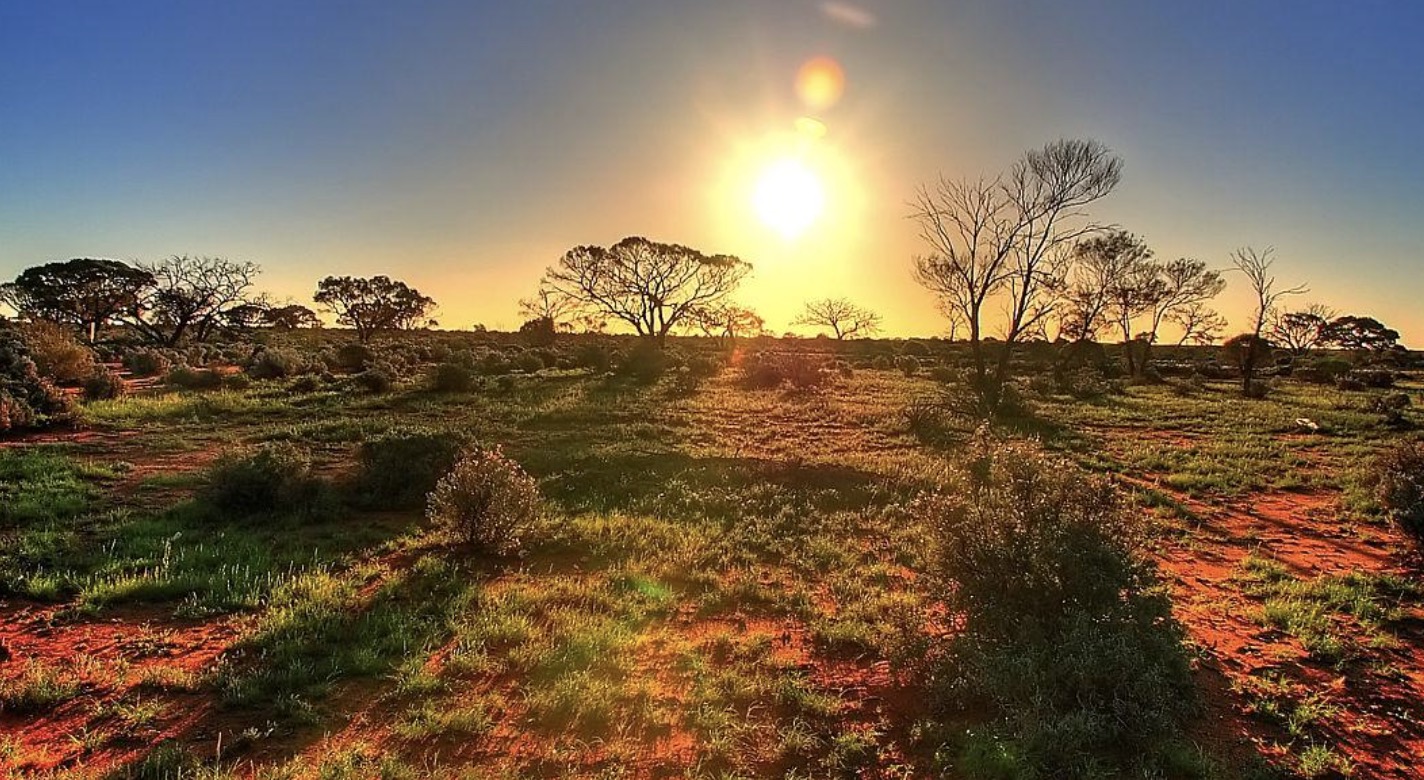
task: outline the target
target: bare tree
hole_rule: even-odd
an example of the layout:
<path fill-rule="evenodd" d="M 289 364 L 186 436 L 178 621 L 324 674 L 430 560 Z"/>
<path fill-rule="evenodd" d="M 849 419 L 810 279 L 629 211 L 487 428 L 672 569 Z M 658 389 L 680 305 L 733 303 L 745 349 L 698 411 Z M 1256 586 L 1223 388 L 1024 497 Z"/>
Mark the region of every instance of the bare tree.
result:
<path fill-rule="evenodd" d="M 260 269 L 255 263 L 231 261 L 219 257 L 175 256 L 158 263 L 138 265 L 141 270 L 152 276 L 154 283 L 135 299 L 127 315 L 128 320 L 147 340 L 170 347 L 176 346 L 186 338 L 204 342 L 226 322 L 229 312 L 246 306 L 265 305 L 265 300 L 251 291 Z"/>
<path fill-rule="evenodd" d="M 930 252 L 915 259 L 915 279 L 941 299 L 942 305 L 959 310 L 969 331 L 975 389 L 983 413 L 997 413 L 1015 344 L 1027 335 L 1039 332 L 1055 308 L 1062 290 L 1067 245 L 1101 228 L 1083 221 L 1083 208 L 1110 193 L 1121 179 L 1122 161 L 1101 143 L 1089 140 L 1061 140 L 1025 154 L 1004 178 L 956 181 L 941 180 L 935 188 L 921 187 L 912 215 Z M 993 365 L 984 344 L 984 307 L 995 295 L 1006 298 L 1003 338 Z"/>
<path fill-rule="evenodd" d="M 541 282 L 532 297 L 519 300 L 519 313 L 528 320 L 547 320 L 556 332 L 567 331 L 573 328 L 573 319 L 577 314 L 579 306 L 576 300 L 554 288 L 545 282 Z"/>
<path fill-rule="evenodd" d="M 1268 247 L 1260 251 L 1250 247 L 1244 247 L 1233 251 L 1231 258 L 1234 268 L 1245 275 L 1256 299 L 1251 321 L 1251 331 L 1243 335 L 1251 338 L 1239 340 L 1245 353 L 1241 356 L 1243 394 L 1250 397 L 1255 395 L 1254 379 L 1259 359 L 1264 352 L 1262 348 L 1263 334 L 1281 299 L 1287 296 L 1303 294 L 1309 290 L 1305 284 L 1286 288 L 1278 288 L 1276 278 L 1272 272 L 1274 248 Z"/>
<path fill-rule="evenodd" d="M 1169 320 L 1182 330 L 1177 345 L 1182 346 L 1188 343 L 1203 345 L 1212 344 L 1219 340 L 1228 325 L 1226 319 L 1203 301 L 1185 306 L 1169 315 Z"/>
<path fill-rule="evenodd" d="M 732 344 L 736 339 L 759 334 L 764 330 L 765 320 L 754 311 L 749 308 L 729 302 L 725 302 L 709 306 L 700 307 L 691 312 L 687 319 L 688 325 L 705 336 L 718 339 L 724 346 Z"/>
<path fill-rule="evenodd" d="M 726 299 L 750 270 L 749 264 L 731 255 L 708 255 L 685 246 L 655 242 L 642 237 L 628 237 L 610 247 L 580 246 L 568 251 L 556 265 L 546 271 L 544 282 L 550 289 L 577 302 L 581 308 L 614 318 L 631 326 L 639 335 L 663 345 L 667 335 L 695 310 L 720 303 Z"/>
<path fill-rule="evenodd" d="M 856 304 L 845 298 L 827 298 L 806 302 L 803 313 L 790 323 L 795 326 L 804 326 L 830 329 L 837 340 L 872 335 L 880 331 L 881 317 L 878 313 Z"/>
<path fill-rule="evenodd" d="M 1321 343 L 1326 334 L 1327 327 L 1336 314 L 1333 309 L 1323 304 L 1314 303 L 1298 311 L 1273 314 L 1267 333 L 1268 337 L 1274 342 L 1284 347 L 1294 356 L 1298 357 L 1306 355 Z"/>

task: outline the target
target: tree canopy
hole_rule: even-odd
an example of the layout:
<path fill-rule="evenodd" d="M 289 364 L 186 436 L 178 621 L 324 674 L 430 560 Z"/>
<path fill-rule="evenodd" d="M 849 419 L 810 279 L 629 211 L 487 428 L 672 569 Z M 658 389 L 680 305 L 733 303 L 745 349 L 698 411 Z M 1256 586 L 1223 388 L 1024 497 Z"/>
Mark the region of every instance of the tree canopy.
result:
<path fill-rule="evenodd" d="M 435 324 L 429 317 L 436 304 L 434 300 L 403 282 L 381 275 L 368 278 L 346 276 L 325 278 L 319 282 L 314 300 L 336 315 L 338 324 L 354 328 L 360 341 L 364 343 L 381 331 L 414 329 Z"/>
<path fill-rule="evenodd" d="M 590 245 L 577 247 L 564 254 L 557 264 L 547 269 L 542 285 L 576 303 L 578 307 L 628 324 L 638 335 L 664 343 L 667 334 L 699 309 L 716 305 L 728 297 L 750 270 L 750 264 L 732 255 L 709 255 L 686 246 L 657 242 L 641 237 L 628 237 L 607 248 Z"/>
<path fill-rule="evenodd" d="M 142 294 L 156 283 L 153 273 L 117 260 L 88 258 L 78 258 L 27 268 L 13 281 L 0 286 L 0 297 L 23 317 L 74 325 L 82 328 L 91 342 L 96 338 L 98 329 L 119 315 L 134 310 Z"/>

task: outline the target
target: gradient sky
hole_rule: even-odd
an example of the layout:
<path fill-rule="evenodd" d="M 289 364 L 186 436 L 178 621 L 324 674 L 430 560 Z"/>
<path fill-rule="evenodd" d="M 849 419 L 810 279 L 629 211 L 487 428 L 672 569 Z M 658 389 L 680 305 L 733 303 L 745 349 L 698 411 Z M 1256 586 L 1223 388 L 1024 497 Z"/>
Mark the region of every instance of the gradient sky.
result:
<path fill-rule="evenodd" d="M 909 278 L 911 257 L 920 250 L 906 204 L 921 181 L 1004 169 L 1024 150 L 1064 136 L 1097 137 L 1126 158 L 1124 184 L 1093 213 L 1145 237 L 1161 257 L 1194 256 L 1224 268 L 1233 247 L 1275 245 L 1282 282 L 1311 284 L 1310 300 L 1379 318 L 1424 345 L 1424 45 L 1424 4 L 1400 0 L 1232 2 L 856 0 L 864 24 L 846 24 L 812 0 L 679 0 L 435 2 L 0 0 L 0 278 L 41 262 L 88 255 L 152 261 L 178 252 L 258 261 L 274 297 L 308 303 L 317 279 L 328 274 L 391 274 L 437 298 L 446 327 L 516 327 L 516 303 L 566 248 L 636 234 L 742 256 L 756 267 L 741 296 L 779 332 L 808 298 L 846 295 L 882 312 L 893 335 L 931 335 L 944 329 L 929 298 Z M 827 181 L 827 213 L 808 234 L 789 242 L 755 221 L 748 188 L 804 110 L 792 86 L 798 65 L 817 55 L 838 59 L 848 78 L 843 99 L 817 116 L 827 127 L 817 168 Z M 1237 326 L 1245 322 L 1242 284 L 1237 279 L 1221 306 Z"/>

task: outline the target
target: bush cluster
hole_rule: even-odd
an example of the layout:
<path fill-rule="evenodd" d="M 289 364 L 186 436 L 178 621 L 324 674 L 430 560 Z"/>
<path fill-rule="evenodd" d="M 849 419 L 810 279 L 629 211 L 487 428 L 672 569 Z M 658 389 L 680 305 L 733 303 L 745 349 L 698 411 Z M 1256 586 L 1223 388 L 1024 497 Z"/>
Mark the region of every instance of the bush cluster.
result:
<path fill-rule="evenodd" d="M 441 478 L 451 470 L 465 447 L 466 441 L 457 434 L 425 428 L 410 427 L 393 429 L 363 442 L 357 454 L 358 466 L 355 479 L 355 492 L 362 504 L 370 507 L 390 509 L 420 507 Z"/>
<path fill-rule="evenodd" d="M 946 492 L 919 503 L 935 530 L 942 595 L 952 612 L 962 617 L 962 629 L 946 645 L 946 704 L 985 705 L 998 715 L 1003 734 L 1013 743 L 1014 776 L 1079 776 L 1090 766 L 1136 769 L 1176 733 L 1193 708 L 1192 689 L 1179 626 L 1172 620 L 1168 601 L 1158 586 L 1153 567 L 1140 552 L 1141 529 L 1110 484 L 1083 475 L 1066 462 L 1051 459 L 1029 445 L 992 443 L 981 433 L 973 447 L 961 481 Z"/>
<path fill-rule="evenodd" d="M 1389 518 L 1417 540 L 1424 541 L 1424 442 L 1413 440 L 1399 443 L 1377 456 L 1371 465 L 1370 476 L 1375 485 L 1377 500 Z"/>
<path fill-rule="evenodd" d="M 537 484 L 520 466 L 496 448 L 479 452 L 462 458 L 447 475 L 440 480 L 428 498 L 427 515 L 431 521 L 450 532 L 458 539 L 486 551 L 501 554 L 516 553 L 539 516 L 540 498 Z"/>
<path fill-rule="evenodd" d="M 0 433 L 41 427 L 68 420 L 72 413 L 72 406 L 66 397 L 39 374 L 22 337 L 13 327 L 0 320 Z"/>
<path fill-rule="evenodd" d="M 801 353 L 755 352 L 746 356 L 741 365 L 742 385 L 750 389 L 770 389 L 786 386 L 799 390 L 812 390 L 821 388 L 830 383 L 832 375 L 825 360 L 820 356 Z"/>
<path fill-rule="evenodd" d="M 287 443 L 275 443 L 252 449 L 224 453 L 208 468 L 206 485 L 199 495 L 207 504 L 222 512 L 241 517 L 292 513 L 311 514 L 330 507 L 331 492 L 313 473 L 309 457 L 305 452 Z"/>

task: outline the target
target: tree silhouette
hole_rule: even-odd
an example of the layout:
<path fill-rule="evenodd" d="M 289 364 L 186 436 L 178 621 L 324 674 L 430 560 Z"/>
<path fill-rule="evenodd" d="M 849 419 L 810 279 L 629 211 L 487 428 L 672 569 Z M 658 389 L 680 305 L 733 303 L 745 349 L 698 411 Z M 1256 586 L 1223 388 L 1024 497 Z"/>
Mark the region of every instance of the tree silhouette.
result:
<path fill-rule="evenodd" d="M 837 340 L 872 335 L 880 331 L 881 319 L 879 314 L 853 303 L 845 298 L 828 298 L 805 303 L 804 312 L 791 322 L 796 325 L 830 329 Z"/>
<path fill-rule="evenodd" d="M 577 303 L 586 312 L 605 316 L 627 323 L 641 336 L 663 345 L 669 332 L 690 317 L 694 311 L 721 303 L 731 294 L 750 269 L 748 263 L 729 255 L 708 255 L 685 246 L 657 242 L 641 237 L 628 237 L 610 247 L 580 246 L 568 251 L 556 265 L 547 269 L 543 282 L 551 290 Z"/>
<path fill-rule="evenodd" d="M 15 309 L 20 316 L 74 325 L 83 329 L 90 343 L 96 339 L 98 328 L 123 313 L 133 310 L 141 294 L 156 283 L 152 273 L 117 260 L 80 258 L 66 261 L 49 263 L 24 270 L 14 281 L 0 286 L 0 299 Z"/>
<path fill-rule="evenodd" d="M 1083 208 L 1109 194 L 1121 179 L 1122 161 L 1103 144 L 1090 140 L 1061 140 L 1025 154 L 1006 175 L 991 179 L 940 180 L 937 186 L 920 188 L 913 216 L 929 252 L 914 259 L 916 280 L 939 298 L 942 307 L 958 310 L 969 333 L 974 385 L 982 413 L 997 414 L 1015 345 L 1027 335 L 1040 332 L 1058 303 L 1068 257 L 1064 247 L 1100 229 L 1083 221 Z M 984 307 L 997 297 L 1005 299 L 1006 318 L 996 356 L 991 356 L 984 343 Z"/>
<path fill-rule="evenodd" d="M 378 333 L 389 330 L 406 330 L 434 325 L 429 315 L 436 305 L 434 300 L 402 282 L 382 275 L 366 278 L 346 276 L 325 278 L 319 282 L 313 299 L 335 315 L 339 324 L 354 328 L 361 343 L 367 343 Z"/>
<path fill-rule="evenodd" d="M 1267 342 L 1263 334 L 1281 299 L 1287 296 L 1305 293 L 1308 289 L 1304 284 L 1282 289 L 1277 287 L 1277 281 L 1272 271 L 1274 247 L 1258 251 L 1251 247 L 1244 247 L 1234 251 L 1231 258 L 1234 268 L 1246 276 L 1256 300 L 1251 321 L 1252 330 L 1242 336 L 1250 336 L 1245 339 L 1238 337 L 1231 339 L 1243 350 L 1240 362 L 1242 378 L 1242 393 L 1248 397 L 1256 396 L 1254 377 L 1260 361 L 1265 355 Z"/>

